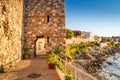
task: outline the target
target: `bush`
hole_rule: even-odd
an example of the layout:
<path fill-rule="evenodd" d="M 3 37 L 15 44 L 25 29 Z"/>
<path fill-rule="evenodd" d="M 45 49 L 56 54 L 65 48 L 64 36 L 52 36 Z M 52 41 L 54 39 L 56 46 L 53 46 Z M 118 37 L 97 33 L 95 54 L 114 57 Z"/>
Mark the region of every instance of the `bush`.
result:
<path fill-rule="evenodd" d="M 83 53 L 88 54 L 89 50 L 88 52 L 88 47 L 94 47 L 98 46 L 98 43 L 96 42 L 85 42 L 87 43 L 82 42 L 79 44 L 71 44 L 66 47 L 66 52 L 68 53 L 66 53 L 68 57 L 73 58 L 74 59 L 76 54 L 81 54 L 81 52 L 85 52 Z"/>
<path fill-rule="evenodd" d="M 56 55 L 52 54 L 54 55 L 49 55 L 51 56 L 47 57 L 47 62 L 50 63 L 54 64 L 56 66 L 63 72 L 66 70 L 64 70 L 65 68 L 62 62 L 60 62 L 58 58 L 57 59 Z"/>
<path fill-rule="evenodd" d="M 67 30 L 66 34 L 66 38 L 68 39 L 72 39 L 70 38 L 74 37 L 74 34 L 71 30 Z"/>
<path fill-rule="evenodd" d="M 72 75 L 68 74 L 65 76 L 65 80 L 75 80 L 75 79 Z"/>
<path fill-rule="evenodd" d="M 57 60 L 55 56 L 56 55 L 51 55 L 47 57 L 47 62 L 50 63 L 54 63 L 55 64 Z"/>
<path fill-rule="evenodd" d="M 65 71 L 65 67 L 64 67 L 63 63 L 58 60 L 57 61 L 55 64 L 63 73 Z"/>
<path fill-rule="evenodd" d="M 108 39 L 104 37 L 103 37 L 100 42 L 103 43 L 109 42 L 108 41 Z"/>
<path fill-rule="evenodd" d="M 57 55 L 60 54 L 60 53 L 62 50 L 61 51 L 59 47 L 55 47 L 53 51 L 53 53 Z"/>
<path fill-rule="evenodd" d="M 75 55 L 80 53 L 80 52 L 79 48 L 77 44 L 70 44 L 72 45 L 68 45 L 66 48 L 67 56 L 73 58 L 75 58 Z"/>

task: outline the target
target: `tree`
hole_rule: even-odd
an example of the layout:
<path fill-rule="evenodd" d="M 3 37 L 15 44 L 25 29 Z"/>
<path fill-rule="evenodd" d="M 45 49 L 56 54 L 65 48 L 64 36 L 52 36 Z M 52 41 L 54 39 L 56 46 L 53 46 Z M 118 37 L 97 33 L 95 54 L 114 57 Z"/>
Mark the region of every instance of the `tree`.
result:
<path fill-rule="evenodd" d="M 66 34 L 66 38 L 69 39 L 71 39 L 74 35 L 74 34 L 71 30 L 67 30 Z"/>
<path fill-rule="evenodd" d="M 103 37 L 101 41 L 102 43 L 106 43 L 108 41 L 107 38 Z"/>

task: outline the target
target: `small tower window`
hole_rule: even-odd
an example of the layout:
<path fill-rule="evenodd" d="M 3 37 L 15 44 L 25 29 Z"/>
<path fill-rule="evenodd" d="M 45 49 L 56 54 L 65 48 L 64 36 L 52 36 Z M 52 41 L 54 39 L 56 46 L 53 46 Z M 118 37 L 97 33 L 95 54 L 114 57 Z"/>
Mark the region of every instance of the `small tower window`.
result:
<path fill-rule="evenodd" d="M 49 37 L 47 37 L 47 43 L 49 43 Z"/>
<path fill-rule="evenodd" d="M 48 24 L 50 20 L 50 16 L 47 16 L 47 22 Z"/>

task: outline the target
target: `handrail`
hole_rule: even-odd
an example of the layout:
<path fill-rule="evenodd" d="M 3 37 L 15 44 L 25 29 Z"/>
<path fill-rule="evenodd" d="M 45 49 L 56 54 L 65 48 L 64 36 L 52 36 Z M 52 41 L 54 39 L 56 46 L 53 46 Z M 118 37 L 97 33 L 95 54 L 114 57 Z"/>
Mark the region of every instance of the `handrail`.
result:
<path fill-rule="evenodd" d="M 64 63 L 65 67 L 65 72 L 64 72 L 66 76 L 66 67 L 69 67 L 73 76 L 75 77 L 75 80 L 80 80 L 78 79 L 83 80 L 99 80 L 97 79 L 91 75 L 87 73 L 86 73 L 82 70 L 81 70 L 73 65 L 67 62 L 67 59 L 66 61 L 60 57 L 58 55 L 57 57 L 58 59 Z M 73 70 L 73 71 L 72 72 L 72 70 Z"/>

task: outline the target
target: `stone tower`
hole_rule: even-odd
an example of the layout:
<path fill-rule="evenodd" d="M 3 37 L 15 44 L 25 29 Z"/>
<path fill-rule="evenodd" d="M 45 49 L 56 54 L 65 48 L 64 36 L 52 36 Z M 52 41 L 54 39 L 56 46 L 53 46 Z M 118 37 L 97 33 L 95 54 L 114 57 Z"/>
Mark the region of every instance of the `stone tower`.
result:
<path fill-rule="evenodd" d="M 65 26 L 65 19 L 64 4 L 64 0 L 24 0 L 24 7 L 23 11 L 24 10 L 23 14 L 24 18 L 23 20 L 24 26 L 23 24 L 24 28 L 23 30 L 25 31 L 23 32 L 24 38 L 24 47 L 27 47 L 29 49 L 29 53 L 34 54 L 32 55 L 36 54 L 35 49 L 36 51 L 36 42 L 39 38 L 43 38 L 45 39 L 45 43 L 44 46 L 47 51 L 51 50 L 57 46 L 59 46 L 64 52 L 65 46 L 66 33 Z"/>

